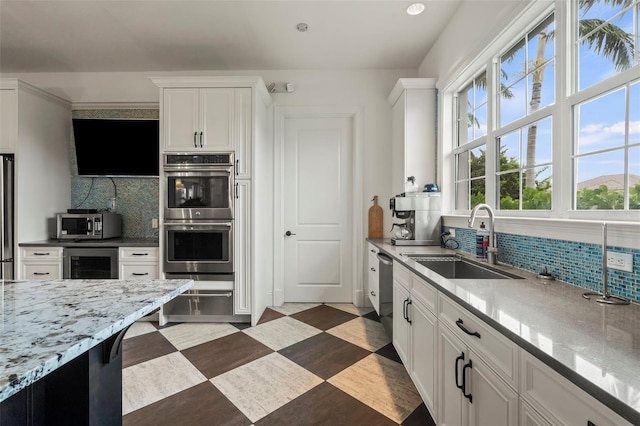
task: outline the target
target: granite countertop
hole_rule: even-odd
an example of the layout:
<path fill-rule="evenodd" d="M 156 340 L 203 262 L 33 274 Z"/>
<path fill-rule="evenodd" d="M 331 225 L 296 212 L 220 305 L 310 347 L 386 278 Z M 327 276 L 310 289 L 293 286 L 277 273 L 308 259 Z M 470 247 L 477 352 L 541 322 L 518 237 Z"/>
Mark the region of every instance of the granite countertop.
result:
<path fill-rule="evenodd" d="M 152 238 L 109 238 L 111 239 L 91 240 L 63 240 L 53 239 L 19 243 L 19 247 L 159 247 L 159 240 Z"/>
<path fill-rule="evenodd" d="M 4 400 L 115 334 L 193 286 L 193 280 L 52 280 L 48 281 L 0 281 L 0 402 Z"/>
<path fill-rule="evenodd" d="M 640 424 L 640 305 L 609 305 L 597 303 L 594 296 L 589 301 L 581 296 L 586 290 L 564 282 L 538 279 L 535 274 L 507 265 L 497 265 L 500 269 L 520 276 L 525 279 L 501 280 L 446 279 L 407 257 L 403 253 L 430 254 L 453 253 L 454 251 L 434 246 L 427 247 L 391 245 L 388 239 L 368 239 L 375 245 L 464 307 L 478 316 L 520 346 L 634 424 Z M 456 251 L 464 257 L 472 258 L 469 254 Z"/>

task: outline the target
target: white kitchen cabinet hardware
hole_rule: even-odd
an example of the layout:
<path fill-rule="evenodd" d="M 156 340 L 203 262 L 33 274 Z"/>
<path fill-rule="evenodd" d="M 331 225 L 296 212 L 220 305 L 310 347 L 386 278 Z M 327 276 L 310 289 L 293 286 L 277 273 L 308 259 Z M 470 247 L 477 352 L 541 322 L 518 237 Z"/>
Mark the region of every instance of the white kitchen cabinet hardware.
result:
<path fill-rule="evenodd" d="M 521 380 L 520 397 L 527 403 L 547 422 L 551 424 L 611 426 L 623 426 L 631 424 L 585 392 L 525 350 L 521 348 Z"/>
<path fill-rule="evenodd" d="M 392 106 L 392 189 L 394 194 L 404 193 L 404 184 L 409 176 L 414 176 L 420 192 L 425 184 L 436 182 L 436 94 L 435 79 L 427 78 L 401 78 L 396 84 L 388 97 L 388 101 Z"/>

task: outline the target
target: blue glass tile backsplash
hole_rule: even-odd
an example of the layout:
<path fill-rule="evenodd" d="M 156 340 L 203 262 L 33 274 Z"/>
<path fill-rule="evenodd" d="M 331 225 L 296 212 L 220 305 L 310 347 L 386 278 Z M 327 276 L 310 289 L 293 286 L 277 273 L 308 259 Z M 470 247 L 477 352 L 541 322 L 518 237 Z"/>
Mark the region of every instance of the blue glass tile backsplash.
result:
<path fill-rule="evenodd" d="M 599 244 L 576 242 L 503 233 L 496 233 L 499 250 L 499 261 L 518 268 L 538 273 L 544 271 L 545 268 L 559 280 L 593 291 L 602 291 L 602 248 Z M 633 273 L 608 268 L 608 289 L 610 294 L 622 297 L 640 304 L 640 250 L 612 246 L 608 246 L 607 250 L 629 253 L 633 254 Z M 460 250 L 475 254 L 475 243 L 476 229 L 462 228 L 454 228 Z M 445 231 L 451 229 L 444 226 Z"/>
<path fill-rule="evenodd" d="M 109 210 L 109 200 L 115 196 L 116 200 L 116 207 L 111 211 L 121 214 L 123 218 L 123 237 L 132 238 L 159 238 L 158 230 L 151 227 L 152 219 L 159 217 L 159 182 L 157 178 L 137 178 L 79 177 L 77 173 L 77 167 L 74 144 L 71 140 L 71 208 L 94 208 L 100 210 Z M 115 109 L 113 110 L 72 110 L 72 118 L 159 118 L 159 109 Z M 133 151 L 122 155 L 140 155 L 140 153 Z"/>

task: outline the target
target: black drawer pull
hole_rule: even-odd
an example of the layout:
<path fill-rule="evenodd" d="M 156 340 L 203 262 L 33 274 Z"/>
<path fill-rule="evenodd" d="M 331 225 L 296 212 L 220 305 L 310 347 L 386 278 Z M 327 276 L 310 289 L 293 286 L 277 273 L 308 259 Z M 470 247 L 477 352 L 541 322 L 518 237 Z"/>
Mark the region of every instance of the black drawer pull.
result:
<path fill-rule="evenodd" d="M 48 252 L 44 253 L 40 252 L 34 252 L 33 255 L 36 256 L 48 256 L 52 253 Z"/>
<path fill-rule="evenodd" d="M 137 276 L 145 276 L 149 274 L 147 273 L 132 273 L 132 275 Z"/>
<path fill-rule="evenodd" d="M 407 322 L 411 325 L 412 324 L 412 320 L 409 317 L 409 305 L 413 304 L 411 303 L 413 302 L 409 299 L 407 299 L 407 313 L 406 318 Z"/>
<path fill-rule="evenodd" d="M 476 332 L 472 332 L 467 329 L 463 324 L 463 320 L 462 319 L 458 319 L 456 322 L 456 325 L 467 334 L 470 335 L 475 336 L 479 338 L 481 338 L 480 332 L 479 334 L 476 330 Z"/>
<path fill-rule="evenodd" d="M 33 275 L 48 275 L 51 273 L 47 272 L 34 272 Z"/>
<path fill-rule="evenodd" d="M 146 256 L 150 254 L 148 253 L 133 253 L 130 255 L 135 256 Z"/>
<path fill-rule="evenodd" d="M 471 369 L 472 367 L 472 360 L 469 360 L 468 364 L 465 364 L 463 368 L 463 382 L 462 387 L 463 396 L 468 399 L 471 404 L 472 402 L 472 395 L 471 393 L 467 394 L 466 391 L 466 372 L 467 368 Z"/>
<path fill-rule="evenodd" d="M 370 271 L 376 272 L 376 269 L 373 267 L 369 268 L 372 270 Z"/>
<path fill-rule="evenodd" d="M 195 132 L 194 134 L 194 138 L 193 140 L 195 149 L 196 147 L 197 149 L 197 146 L 198 148 L 196 139 L 197 137 L 197 132 Z"/>
<path fill-rule="evenodd" d="M 455 372 L 455 381 L 456 387 L 462 390 L 463 390 L 463 385 L 459 383 L 459 375 L 458 373 L 459 369 L 458 367 L 459 361 L 464 361 L 465 355 L 464 357 L 464 352 L 462 352 L 461 355 L 456 358 L 455 363 L 455 368 L 454 366 Z"/>
<path fill-rule="evenodd" d="M 372 290 L 370 293 L 371 295 L 375 297 L 376 295 L 374 291 Z"/>

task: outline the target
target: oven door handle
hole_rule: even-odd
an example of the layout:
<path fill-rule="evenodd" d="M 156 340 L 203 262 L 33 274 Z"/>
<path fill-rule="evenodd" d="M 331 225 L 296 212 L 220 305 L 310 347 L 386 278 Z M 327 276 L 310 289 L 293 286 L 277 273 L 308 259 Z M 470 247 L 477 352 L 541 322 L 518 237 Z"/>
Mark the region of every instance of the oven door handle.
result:
<path fill-rule="evenodd" d="M 187 223 L 167 223 L 165 220 L 165 227 L 169 228 L 170 227 L 178 227 L 183 229 L 187 227 L 191 228 L 212 227 L 226 227 L 230 228 L 234 225 L 230 222 L 209 222 Z"/>
<path fill-rule="evenodd" d="M 165 166 L 164 171 L 168 173 L 172 172 L 193 174 L 203 173 L 204 176 L 228 176 L 232 174 L 233 170 L 233 166 L 193 166 L 185 167 Z"/>

